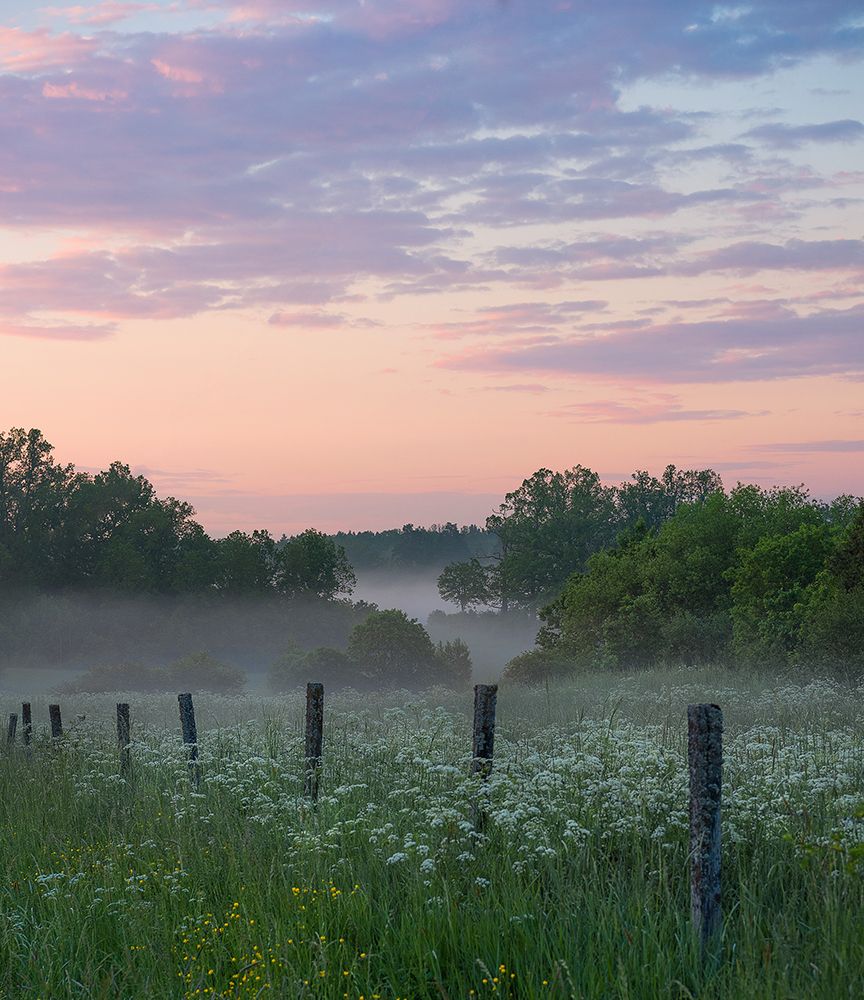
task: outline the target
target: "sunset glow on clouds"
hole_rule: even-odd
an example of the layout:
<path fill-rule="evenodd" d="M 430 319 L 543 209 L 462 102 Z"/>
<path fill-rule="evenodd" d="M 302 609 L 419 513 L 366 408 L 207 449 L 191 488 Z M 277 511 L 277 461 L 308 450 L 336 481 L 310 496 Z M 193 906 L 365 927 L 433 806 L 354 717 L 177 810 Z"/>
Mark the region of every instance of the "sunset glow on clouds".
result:
<path fill-rule="evenodd" d="M 857 3 L 760 2 L 745 4 L 456 0 L 165 0 L 33 5 L 11 0 L 0 11 L 0 361 L 0 425 L 40 426 L 63 460 L 97 468 L 118 457 L 147 472 L 161 491 L 192 499 L 208 528 L 384 527 L 408 521 L 482 520 L 503 494 L 540 467 L 590 466 L 611 480 L 668 464 L 719 469 L 727 482 L 807 483 L 820 495 L 864 491 L 864 122 L 864 18 Z"/>

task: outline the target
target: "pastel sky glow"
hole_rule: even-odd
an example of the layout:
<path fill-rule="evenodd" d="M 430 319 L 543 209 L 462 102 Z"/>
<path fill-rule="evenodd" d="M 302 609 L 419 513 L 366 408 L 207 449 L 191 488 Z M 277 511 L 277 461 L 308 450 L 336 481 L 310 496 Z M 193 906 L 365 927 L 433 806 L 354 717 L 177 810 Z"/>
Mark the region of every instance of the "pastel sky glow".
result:
<path fill-rule="evenodd" d="M 190 499 L 212 532 L 265 526 L 276 533 L 481 519 L 536 468 L 587 465 L 616 482 L 637 468 L 714 467 L 733 483 L 807 483 L 819 496 L 864 492 L 864 17 L 860 2 L 765 0 L 731 5 L 643 0 L 106 0 L 46 6 L 1 0 L 0 19 L 0 428 L 40 426 L 62 460 L 93 469 L 119 458 L 150 477 L 161 493 Z"/>

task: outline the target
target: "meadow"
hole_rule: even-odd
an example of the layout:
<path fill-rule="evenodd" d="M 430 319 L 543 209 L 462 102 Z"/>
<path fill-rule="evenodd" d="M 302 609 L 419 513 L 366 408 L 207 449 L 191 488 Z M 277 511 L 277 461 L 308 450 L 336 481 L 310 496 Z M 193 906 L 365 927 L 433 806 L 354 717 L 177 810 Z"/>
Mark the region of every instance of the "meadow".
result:
<path fill-rule="evenodd" d="M 500 688 L 493 774 L 485 785 L 471 772 L 470 693 L 327 693 L 321 795 L 315 806 L 303 794 L 303 690 L 280 698 L 195 696 L 202 781 L 195 790 L 180 737 L 176 695 L 68 696 L 61 700 L 66 731 L 56 744 L 47 735 L 47 700 L 33 700 L 34 744 L 3 749 L 0 772 L 0 998 L 322 997 L 355 1000 L 407 998 L 559 997 L 860 998 L 864 979 L 864 685 L 854 681 L 773 678 L 692 670 L 594 676 L 547 690 Z M 703 963 L 689 924 L 686 705 L 698 701 L 718 701 L 725 715 L 723 833 L 724 927 L 714 953 Z M 131 770 L 127 779 L 119 773 L 115 723 L 117 701 L 132 704 Z M 2 712 L 20 711 L 21 694 L 2 693 Z M 471 819 L 479 799 L 488 818 L 478 832 Z"/>

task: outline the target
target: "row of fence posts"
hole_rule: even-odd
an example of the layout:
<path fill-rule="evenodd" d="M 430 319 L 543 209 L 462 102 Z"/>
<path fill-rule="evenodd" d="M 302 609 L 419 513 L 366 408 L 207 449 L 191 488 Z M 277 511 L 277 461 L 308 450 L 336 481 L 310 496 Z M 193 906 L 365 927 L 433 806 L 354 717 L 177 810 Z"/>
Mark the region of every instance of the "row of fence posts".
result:
<path fill-rule="evenodd" d="M 711 704 L 688 705 L 688 754 L 690 801 L 690 865 L 691 917 L 703 955 L 722 924 L 721 888 L 722 712 L 718 705 Z M 492 771 L 497 697 L 497 685 L 475 685 L 474 690 L 474 709 L 472 739 L 472 771 L 485 784 Z M 314 802 L 318 797 L 323 758 L 324 686 L 320 683 L 308 683 L 306 693 L 304 795 Z M 183 693 L 178 696 L 182 738 L 187 750 L 190 779 L 196 789 L 200 788 L 201 779 L 196 721 L 191 693 Z M 121 775 L 128 776 L 130 772 L 130 711 L 128 703 L 117 703 L 117 730 Z M 482 789 L 472 808 L 475 828 L 482 831 L 486 824 L 485 795 Z M 31 704 L 22 703 L 22 742 L 29 747 L 32 734 Z M 49 714 L 52 738 L 61 738 L 63 731 L 59 705 L 49 705 Z M 9 714 L 7 731 L 7 746 L 15 743 L 18 715 Z"/>

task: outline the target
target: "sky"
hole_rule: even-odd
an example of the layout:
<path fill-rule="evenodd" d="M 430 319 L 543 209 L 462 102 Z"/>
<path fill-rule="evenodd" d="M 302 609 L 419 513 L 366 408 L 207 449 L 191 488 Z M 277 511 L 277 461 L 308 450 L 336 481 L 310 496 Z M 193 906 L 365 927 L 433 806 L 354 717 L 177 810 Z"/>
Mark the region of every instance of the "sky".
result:
<path fill-rule="evenodd" d="M 207 530 L 381 529 L 406 523 L 480 522 L 535 469 L 586 465 L 615 483 L 638 469 L 715 468 L 727 483 L 807 484 L 815 495 L 864 494 L 864 13 L 859 2 L 763 0 L 741 6 L 666 0 L 111 0 L 42 6 L 32 0 L 0 0 L 0 427 L 40 427 L 62 461 L 93 471 L 119 459 L 152 480 L 161 494 L 190 499 Z"/>

